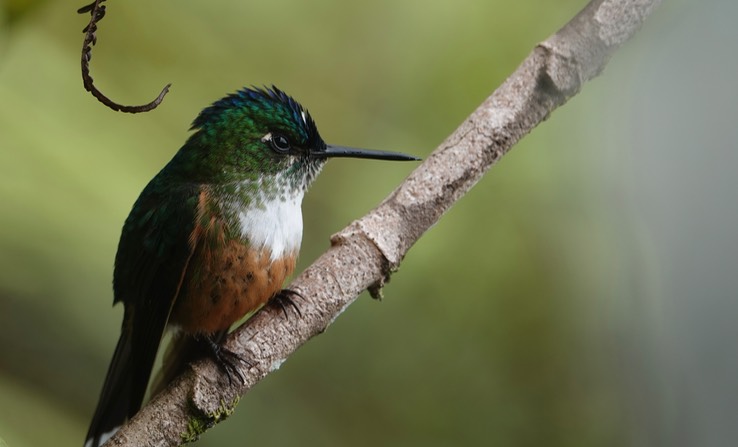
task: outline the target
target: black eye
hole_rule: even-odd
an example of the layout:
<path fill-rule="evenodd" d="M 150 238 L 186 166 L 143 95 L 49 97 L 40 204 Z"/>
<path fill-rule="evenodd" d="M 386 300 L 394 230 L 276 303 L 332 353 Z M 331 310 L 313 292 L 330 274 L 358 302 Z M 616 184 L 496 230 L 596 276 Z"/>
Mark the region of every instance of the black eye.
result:
<path fill-rule="evenodd" d="M 277 152 L 284 153 L 288 152 L 291 148 L 291 144 L 287 137 L 281 134 L 273 133 L 270 142 L 272 148 Z"/>

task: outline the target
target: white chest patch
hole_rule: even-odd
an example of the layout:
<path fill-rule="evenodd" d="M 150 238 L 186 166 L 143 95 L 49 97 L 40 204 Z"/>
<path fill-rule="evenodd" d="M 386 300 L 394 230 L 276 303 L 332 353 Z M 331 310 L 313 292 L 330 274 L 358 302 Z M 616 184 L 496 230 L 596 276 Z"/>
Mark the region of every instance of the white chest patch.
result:
<path fill-rule="evenodd" d="M 247 208 L 239 211 L 238 215 L 241 228 L 242 237 L 246 238 L 255 247 L 269 249 L 271 253 L 271 259 L 275 260 L 287 255 L 296 254 L 301 244 L 303 224 L 302 223 L 301 204 L 304 194 L 300 192 L 293 196 L 288 196 L 284 200 L 278 199 L 267 201 L 260 207 Z"/>

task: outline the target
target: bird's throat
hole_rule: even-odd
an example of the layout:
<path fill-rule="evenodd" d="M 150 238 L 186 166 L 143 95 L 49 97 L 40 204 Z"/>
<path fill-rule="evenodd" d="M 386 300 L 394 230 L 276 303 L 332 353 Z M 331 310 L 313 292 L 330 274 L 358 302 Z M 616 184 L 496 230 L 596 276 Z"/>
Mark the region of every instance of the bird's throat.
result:
<path fill-rule="evenodd" d="M 273 261 L 288 255 L 296 254 L 300 248 L 303 228 L 302 221 L 301 205 L 303 197 L 303 191 L 297 191 L 291 194 L 281 195 L 277 197 L 264 199 L 240 209 L 237 214 L 241 236 L 252 247 L 270 252 L 270 257 Z"/>

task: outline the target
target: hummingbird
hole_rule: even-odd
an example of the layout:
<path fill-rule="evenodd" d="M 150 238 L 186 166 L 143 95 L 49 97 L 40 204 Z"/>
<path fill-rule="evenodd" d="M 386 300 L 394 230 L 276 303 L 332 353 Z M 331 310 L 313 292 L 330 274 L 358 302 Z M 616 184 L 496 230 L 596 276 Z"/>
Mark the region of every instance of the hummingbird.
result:
<path fill-rule="evenodd" d="M 141 408 L 157 352 L 167 327 L 176 331 L 155 388 L 162 389 L 189 361 L 208 354 L 227 372 L 234 372 L 234 355 L 220 345 L 232 324 L 273 300 L 283 306 L 294 292 L 281 289 L 286 278 L 293 272 L 301 243 L 303 229 L 301 207 L 303 196 L 328 159 L 342 157 L 403 161 L 420 159 L 401 153 L 326 145 L 307 109 L 275 86 L 262 88 L 245 88 L 222 98 L 200 112 L 191 127 L 192 133 L 181 148 L 141 192 L 124 224 L 116 255 L 113 279 L 114 303 L 123 302 L 124 314 L 120 335 L 85 442 L 85 447 L 98 447 Z"/>

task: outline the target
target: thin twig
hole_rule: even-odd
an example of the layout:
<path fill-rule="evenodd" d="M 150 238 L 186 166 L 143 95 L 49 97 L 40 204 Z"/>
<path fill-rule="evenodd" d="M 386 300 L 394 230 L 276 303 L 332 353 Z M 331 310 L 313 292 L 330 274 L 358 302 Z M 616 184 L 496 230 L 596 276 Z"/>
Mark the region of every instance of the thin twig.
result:
<path fill-rule="evenodd" d="M 103 19 L 107 8 L 102 4 L 106 0 L 95 0 L 91 3 L 76 10 L 80 14 L 84 14 L 89 12 L 91 16 L 88 24 L 83 30 L 85 37 L 83 43 L 81 58 L 81 67 L 84 88 L 88 91 L 103 104 L 114 110 L 129 113 L 138 113 L 150 111 L 157 107 L 163 100 L 165 95 L 168 93 L 171 83 L 166 85 L 154 100 L 146 104 L 135 106 L 128 106 L 120 104 L 110 99 L 95 86 L 90 71 L 89 65 L 92 54 L 92 46 L 96 45 L 97 39 L 96 35 L 97 27 L 97 23 Z"/>

